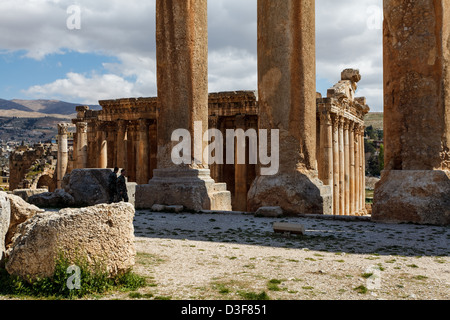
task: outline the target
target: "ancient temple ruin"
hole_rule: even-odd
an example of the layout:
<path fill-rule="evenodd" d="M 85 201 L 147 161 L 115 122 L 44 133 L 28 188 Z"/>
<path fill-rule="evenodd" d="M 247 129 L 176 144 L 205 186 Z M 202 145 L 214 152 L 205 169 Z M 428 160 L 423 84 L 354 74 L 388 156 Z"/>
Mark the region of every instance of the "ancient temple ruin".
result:
<path fill-rule="evenodd" d="M 104 110 L 94 112 L 85 107 L 77 107 L 78 117 L 74 121 L 77 127 L 74 167 L 87 168 L 126 167 L 130 180 L 138 183 L 136 205 L 149 208 L 153 203 L 164 202 L 183 205 L 188 208 L 249 210 L 254 211 L 260 207 L 279 206 L 287 213 L 305 213 L 352 215 L 364 213 L 364 115 L 369 111 L 364 98 L 355 98 L 355 92 L 360 76 L 356 70 L 344 70 L 341 81 L 328 91 L 326 97 L 317 95 L 315 85 L 315 4 L 309 0 L 258 0 L 258 94 L 250 92 L 208 94 L 207 45 L 207 0 L 173 1 L 156 0 L 158 97 L 101 101 Z M 387 166 L 375 191 L 373 219 L 379 221 L 403 221 L 444 224 L 450 223 L 449 118 L 449 52 L 448 48 L 450 8 L 449 0 L 411 2 L 384 0 L 385 162 Z M 261 165 L 209 165 L 194 155 L 188 163 L 174 164 L 169 157 L 174 146 L 171 135 L 179 127 L 194 135 L 198 122 L 203 132 L 211 127 L 220 130 L 231 128 L 255 128 L 279 131 L 279 173 L 267 176 L 261 174 Z"/>
<path fill-rule="evenodd" d="M 78 115 L 73 121 L 77 128 L 74 145 L 73 168 L 109 168 L 118 167 L 127 169 L 128 180 L 143 185 L 153 178 L 153 172 L 157 167 L 157 152 L 158 148 L 157 131 L 157 98 L 125 98 L 114 100 L 99 100 L 102 110 L 94 111 L 85 106 L 77 107 Z M 336 215 L 357 215 L 364 214 L 365 206 L 364 181 L 364 145 L 363 141 L 364 117 L 369 110 L 364 98 L 355 98 L 356 83 L 362 78 L 357 70 L 349 69 L 342 72 L 342 80 L 332 88 L 328 89 L 327 98 L 317 94 L 316 118 L 319 131 L 316 140 L 319 177 L 325 185 L 332 187 L 336 205 L 332 209 Z M 247 129 L 258 129 L 260 111 L 256 92 L 252 91 L 210 93 L 208 101 L 208 127 L 218 129 L 225 136 L 227 130 Z M 257 175 L 257 164 L 238 164 L 215 164 L 210 165 L 211 178 L 225 186 L 231 193 L 232 209 L 238 211 L 247 211 L 248 193 Z M 341 132 L 341 138 L 334 139 L 332 133 Z M 249 140 L 246 142 L 246 154 L 248 159 Z M 226 145 L 222 153 L 226 153 Z M 336 170 L 332 164 L 337 164 Z"/>

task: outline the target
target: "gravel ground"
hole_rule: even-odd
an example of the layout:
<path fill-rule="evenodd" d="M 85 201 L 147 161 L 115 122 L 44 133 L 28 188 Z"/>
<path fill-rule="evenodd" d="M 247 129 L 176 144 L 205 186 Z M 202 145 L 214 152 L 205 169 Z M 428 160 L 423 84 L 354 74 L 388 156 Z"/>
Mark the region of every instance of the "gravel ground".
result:
<path fill-rule="evenodd" d="M 450 227 L 445 227 L 404 224 L 393 225 L 373 223 L 369 221 L 346 221 L 311 218 L 261 218 L 243 214 L 185 214 L 155 213 L 137 210 L 135 220 L 135 229 L 137 254 L 136 273 L 146 276 L 150 285 L 132 294 L 116 294 L 106 298 L 128 299 L 133 298 L 187 300 L 225 300 L 263 298 L 290 300 L 333 300 L 337 299 L 356 300 L 375 299 L 398 300 L 448 300 L 450 296 Z M 290 236 L 273 233 L 272 225 L 274 221 L 304 224 L 307 233 L 303 236 Z"/>

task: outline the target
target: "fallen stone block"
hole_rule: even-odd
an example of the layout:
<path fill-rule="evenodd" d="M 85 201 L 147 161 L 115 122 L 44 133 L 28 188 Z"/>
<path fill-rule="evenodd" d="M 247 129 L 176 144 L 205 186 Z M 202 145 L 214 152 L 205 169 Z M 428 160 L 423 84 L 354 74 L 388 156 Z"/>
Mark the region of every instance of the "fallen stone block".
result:
<path fill-rule="evenodd" d="M 75 169 L 69 174 L 65 176 L 62 186 L 64 190 L 72 196 L 76 207 L 86 207 L 101 204 L 105 204 L 109 202 L 109 195 L 108 178 L 112 171 L 112 169 Z M 132 182 L 127 182 L 127 191 L 129 199 L 129 203 L 135 204 L 136 183 Z"/>
<path fill-rule="evenodd" d="M 26 221 L 35 215 L 39 213 L 43 213 L 45 211 L 36 206 L 28 203 L 20 197 L 12 194 L 8 194 L 7 197 L 9 201 L 11 210 L 10 224 L 9 229 L 6 235 L 5 245 L 8 249 L 12 243 L 12 239 L 16 232 L 18 225 Z"/>
<path fill-rule="evenodd" d="M 303 235 L 305 234 L 305 230 L 304 226 L 300 224 L 286 223 L 278 223 L 278 222 L 273 224 L 273 228 L 275 233 L 281 233 L 285 234 L 286 233 L 290 234 Z"/>
<path fill-rule="evenodd" d="M 131 269 L 135 262 L 136 249 L 135 251 L 133 222 L 135 210 L 132 204 L 122 202 L 108 205 L 104 204 L 90 207 L 74 209 L 64 209 L 58 212 L 48 212 L 37 214 L 27 221 L 19 225 L 11 247 L 7 252 L 8 258 L 6 269 L 10 274 L 32 279 L 39 277 L 43 278 L 52 276 L 55 269 L 55 260 L 61 253 L 72 263 L 76 263 L 77 259 L 86 259 L 91 267 L 102 265 L 111 276 L 125 272 Z"/>
<path fill-rule="evenodd" d="M 64 208 L 76 205 L 75 204 L 75 199 L 68 193 L 61 189 L 58 189 L 53 192 L 47 192 L 34 195 L 28 198 L 28 202 L 40 208 Z"/>
<path fill-rule="evenodd" d="M 1 264 L 4 258 L 5 254 L 5 238 L 10 226 L 10 204 L 8 200 L 7 195 L 5 192 L 0 192 L 0 264 Z"/>

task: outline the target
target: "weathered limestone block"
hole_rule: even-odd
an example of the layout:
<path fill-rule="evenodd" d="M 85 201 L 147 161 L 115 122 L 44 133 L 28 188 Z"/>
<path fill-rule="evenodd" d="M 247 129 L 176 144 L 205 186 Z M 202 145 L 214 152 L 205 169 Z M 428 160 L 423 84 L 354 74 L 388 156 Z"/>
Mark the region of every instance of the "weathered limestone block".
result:
<path fill-rule="evenodd" d="M 390 171 L 384 171 L 381 180 L 376 186 L 376 191 L 374 195 L 374 203 L 377 203 L 372 209 L 372 220 L 380 222 L 408 222 L 422 224 L 445 225 L 450 224 L 450 172 L 437 170 L 435 171 L 421 170 L 413 171 L 392 170 Z"/>
<path fill-rule="evenodd" d="M 11 248 L 8 252 L 9 259 L 6 266 L 8 273 L 24 277 L 30 276 L 32 280 L 37 277 L 49 277 L 53 275 L 55 264 L 55 259 L 60 252 L 66 255 L 72 262 L 81 257 L 86 258 L 91 266 L 100 265 L 106 268 L 110 275 L 115 275 L 128 270 L 133 267 L 135 260 L 134 231 L 133 222 L 135 210 L 130 203 L 117 203 L 112 205 L 101 204 L 96 206 L 78 209 L 64 209 L 58 212 L 49 212 L 38 214 L 19 226 Z"/>
<path fill-rule="evenodd" d="M 8 194 L 7 197 L 9 201 L 11 210 L 10 224 L 9 229 L 6 235 L 5 244 L 6 248 L 9 248 L 12 242 L 12 239 L 16 232 L 18 225 L 26 221 L 35 215 L 39 213 L 43 213 L 44 211 L 36 206 L 28 203 L 21 198 L 21 197 L 10 194 Z"/>
<path fill-rule="evenodd" d="M 63 187 L 66 192 L 72 195 L 76 203 L 82 206 L 90 206 L 107 202 L 109 198 L 108 191 L 108 177 L 111 172 L 111 169 L 76 169 L 71 172 L 70 176 L 67 177 L 64 182 Z"/>
<path fill-rule="evenodd" d="M 300 235 L 304 235 L 305 233 L 305 228 L 303 225 L 299 224 L 289 223 L 284 223 L 278 222 L 273 224 L 273 228 L 275 233 L 283 233 Z"/>
<path fill-rule="evenodd" d="M 3 261 L 5 253 L 5 238 L 9 228 L 10 224 L 10 215 L 11 211 L 10 208 L 10 204 L 8 200 L 7 195 L 5 192 L 0 192 L 0 264 Z"/>
<path fill-rule="evenodd" d="M 305 214 L 332 214 L 332 201 L 331 187 L 323 185 L 317 177 L 295 172 L 291 174 L 281 174 L 274 176 L 261 176 L 256 178 L 248 194 L 248 207 L 251 212 L 255 212 L 261 207 L 274 206 L 278 206 L 282 207 L 284 213 L 288 215 Z"/>
<path fill-rule="evenodd" d="M 362 78 L 360 73 L 358 69 L 354 69 L 348 68 L 350 69 L 346 69 L 341 72 L 341 80 L 348 80 L 355 83 L 358 83 L 361 79 Z"/>
<path fill-rule="evenodd" d="M 64 190 L 74 198 L 74 205 L 78 207 L 91 206 L 103 203 L 107 203 L 109 201 L 108 182 L 108 177 L 112 170 L 110 169 L 76 169 L 71 172 L 64 180 L 63 186 Z M 127 183 L 127 189 L 130 203 L 134 204 L 136 183 Z"/>
<path fill-rule="evenodd" d="M 61 189 L 56 189 L 55 192 L 50 192 L 40 193 L 32 196 L 28 198 L 28 202 L 40 208 L 63 208 L 70 207 L 75 205 L 75 201 L 73 197 L 68 193 Z"/>

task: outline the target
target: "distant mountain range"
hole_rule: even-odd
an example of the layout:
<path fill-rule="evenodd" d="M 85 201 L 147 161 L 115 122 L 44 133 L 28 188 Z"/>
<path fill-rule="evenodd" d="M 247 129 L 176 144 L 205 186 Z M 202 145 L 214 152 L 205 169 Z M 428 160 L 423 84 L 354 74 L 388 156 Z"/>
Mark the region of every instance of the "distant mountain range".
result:
<path fill-rule="evenodd" d="M 75 107 L 83 104 L 72 103 L 56 100 L 21 100 L 17 99 L 13 100 L 8 100 L 0 99 L 0 116 L 7 117 L 34 118 L 51 116 L 56 117 L 72 118 L 76 114 Z M 89 107 L 94 110 L 99 110 L 102 108 L 97 105 L 90 105 Z"/>

